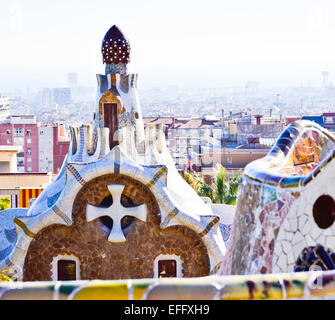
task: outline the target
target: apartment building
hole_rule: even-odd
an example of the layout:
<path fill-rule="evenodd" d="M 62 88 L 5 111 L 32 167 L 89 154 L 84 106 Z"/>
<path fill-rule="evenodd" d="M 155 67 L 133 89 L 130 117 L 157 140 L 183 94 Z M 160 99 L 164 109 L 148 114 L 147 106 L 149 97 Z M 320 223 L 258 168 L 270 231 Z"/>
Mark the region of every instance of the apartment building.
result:
<path fill-rule="evenodd" d="M 69 148 L 69 142 L 68 138 L 65 133 L 65 129 L 64 125 L 59 125 L 52 124 L 48 125 L 42 125 L 38 128 L 39 140 L 39 172 L 47 172 L 58 173 Z"/>
<path fill-rule="evenodd" d="M 218 143 L 224 134 L 220 119 L 205 117 L 207 118 L 179 118 L 177 119 L 173 117 L 158 117 L 156 118 L 144 118 L 145 125 L 150 124 L 163 124 L 168 147 L 173 158 L 176 164 L 177 168 L 182 169 L 185 167 L 185 163 L 190 163 L 189 160 L 191 160 L 195 153 L 197 154 L 201 153 L 201 148 L 203 144 L 210 143 Z"/>
<path fill-rule="evenodd" d="M 14 115 L 7 118 L 4 122 L 0 124 L 0 145 L 8 145 L 19 146 L 21 147 L 20 151 L 17 156 L 18 160 L 18 172 L 38 172 L 38 130 L 37 126 L 36 117 L 31 115 L 24 115 L 20 116 Z"/>
<path fill-rule="evenodd" d="M 256 115 L 247 119 L 243 119 L 237 120 L 237 145 L 248 145 L 248 139 L 263 138 L 269 138 L 274 139 L 278 137 L 285 128 L 285 122 L 279 118 L 273 117 L 265 117 L 261 115 Z"/>
<path fill-rule="evenodd" d="M 63 125 L 52 125 L 45 127 L 38 123 L 35 116 L 31 115 L 14 115 L 9 117 L 2 123 L 0 123 L 0 145 L 5 146 L 16 146 L 20 147 L 17 157 L 18 162 L 17 169 L 18 172 L 46 172 L 57 173 L 61 166 L 69 147 L 69 141 L 65 135 L 65 129 Z"/>
<path fill-rule="evenodd" d="M 196 154 L 194 158 L 196 159 L 195 164 L 196 171 L 200 172 L 204 175 L 212 176 L 214 173 L 215 164 L 220 163 L 229 171 L 238 171 L 242 169 L 249 163 L 260 158 L 264 157 L 269 151 L 273 142 L 268 139 L 261 140 L 261 143 L 253 144 L 249 144 L 242 146 L 237 147 L 221 148 L 214 148 L 202 147 L 202 154 L 197 155 Z"/>
<path fill-rule="evenodd" d="M 165 137 L 168 143 L 168 147 L 178 169 L 183 169 L 188 168 L 197 171 L 206 172 L 212 172 L 216 163 L 220 163 L 227 168 L 234 170 L 242 169 L 250 162 L 266 155 L 269 149 L 275 141 L 272 132 L 265 131 L 258 136 L 253 133 L 258 132 L 252 127 L 255 125 L 262 127 L 260 123 L 251 116 L 246 117 L 241 113 L 238 118 L 234 118 L 232 114 L 226 118 L 216 118 L 210 117 L 202 118 L 178 119 L 165 117 L 149 118 L 144 118 L 145 124 L 163 124 L 165 128 Z M 248 124 L 249 131 L 245 130 L 239 131 L 238 120 L 244 120 L 243 124 Z M 282 123 L 280 128 L 283 128 Z"/>

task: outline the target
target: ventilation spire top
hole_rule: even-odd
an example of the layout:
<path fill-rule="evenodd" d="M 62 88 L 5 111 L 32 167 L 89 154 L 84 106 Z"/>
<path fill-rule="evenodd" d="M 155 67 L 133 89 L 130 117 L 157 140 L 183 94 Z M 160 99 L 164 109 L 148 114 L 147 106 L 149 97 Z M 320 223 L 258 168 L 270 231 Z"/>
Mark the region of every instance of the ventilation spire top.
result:
<path fill-rule="evenodd" d="M 102 47 L 101 49 L 103 57 L 103 63 L 108 64 L 128 64 L 130 60 L 130 45 L 128 39 L 124 35 L 117 25 L 113 25 L 106 33 L 102 42 Z"/>

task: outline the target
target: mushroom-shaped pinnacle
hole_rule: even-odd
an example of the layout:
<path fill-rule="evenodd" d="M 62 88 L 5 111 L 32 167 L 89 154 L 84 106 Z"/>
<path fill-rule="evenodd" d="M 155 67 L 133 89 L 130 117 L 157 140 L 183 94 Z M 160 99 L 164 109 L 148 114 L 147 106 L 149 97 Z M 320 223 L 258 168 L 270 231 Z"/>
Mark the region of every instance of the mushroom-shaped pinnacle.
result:
<path fill-rule="evenodd" d="M 124 35 L 117 25 L 113 25 L 106 33 L 103 40 L 101 49 L 103 57 L 103 62 L 107 64 L 117 64 L 121 63 L 125 64 L 129 63 L 130 57 L 130 45 L 128 39 Z"/>

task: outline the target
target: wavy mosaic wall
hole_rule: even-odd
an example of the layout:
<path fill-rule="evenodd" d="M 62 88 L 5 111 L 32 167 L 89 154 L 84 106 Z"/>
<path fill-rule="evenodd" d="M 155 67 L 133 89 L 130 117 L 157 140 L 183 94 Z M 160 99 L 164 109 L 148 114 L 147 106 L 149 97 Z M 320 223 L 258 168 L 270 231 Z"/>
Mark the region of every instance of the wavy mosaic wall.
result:
<path fill-rule="evenodd" d="M 219 274 L 248 274 L 298 271 L 298 258 L 305 248 L 321 246 L 331 250 L 335 250 L 335 159 L 335 137 L 329 132 L 312 121 L 297 121 L 287 127 L 267 156 L 251 163 L 245 168 L 239 192 L 233 231 L 228 243 L 227 253 L 224 258 Z M 309 263 L 309 267 L 319 270 L 326 270 L 325 263 L 320 261 L 330 258 L 316 257 Z"/>
<path fill-rule="evenodd" d="M 110 281 L 92 281 L 40 282 L 10 283 L 0 283 L 0 299 L 5 300 L 128 300 L 235 300 L 258 299 L 328 299 L 335 298 L 335 272 L 329 271 L 327 272 L 303 272 L 299 273 L 237 276 L 220 277 L 216 276 L 188 279 L 145 279 Z"/>

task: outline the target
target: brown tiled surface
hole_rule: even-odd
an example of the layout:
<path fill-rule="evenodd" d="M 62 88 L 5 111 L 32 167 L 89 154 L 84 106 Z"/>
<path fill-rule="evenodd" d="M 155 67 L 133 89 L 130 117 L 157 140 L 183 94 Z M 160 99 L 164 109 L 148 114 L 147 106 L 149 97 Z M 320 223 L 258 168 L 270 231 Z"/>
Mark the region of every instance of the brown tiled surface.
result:
<path fill-rule="evenodd" d="M 185 277 L 205 276 L 209 274 L 209 260 L 207 251 L 200 237 L 189 228 L 180 226 L 161 229 L 159 225 L 160 221 L 158 205 L 153 195 L 147 187 L 135 180 L 125 176 L 110 174 L 93 179 L 84 186 L 78 194 L 74 202 L 72 214 L 73 222 L 72 226 L 53 225 L 41 230 L 32 241 L 27 253 L 24 266 L 24 281 L 44 281 L 51 280 L 51 263 L 53 258 L 59 254 L 73 254 L 79 258 L 81 265 L 81 279 L 112 279 L 145 278 L 153 277 L 153 262 L 156 256 L 162 253 L 179 255 L 183 258 L 185 265 Z M 148 210 L 147 223 L 134 219 L 132 223 L 123 230 L 127 240 L 123 243 L 112 243 L 107 240 L 110 231 L 98 219 L 88 223 L 85 215 L 87 203 L 97 206 L 109 195 L 107 187 L 108 183 L 122 183 L 126 185 L 121 200 L 125 206 L 132 202 L 136 205 L 146 203 Z"/>

